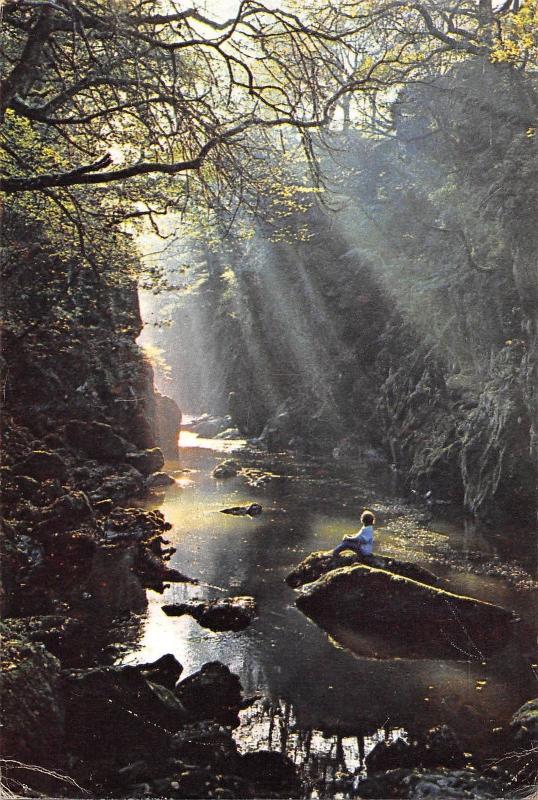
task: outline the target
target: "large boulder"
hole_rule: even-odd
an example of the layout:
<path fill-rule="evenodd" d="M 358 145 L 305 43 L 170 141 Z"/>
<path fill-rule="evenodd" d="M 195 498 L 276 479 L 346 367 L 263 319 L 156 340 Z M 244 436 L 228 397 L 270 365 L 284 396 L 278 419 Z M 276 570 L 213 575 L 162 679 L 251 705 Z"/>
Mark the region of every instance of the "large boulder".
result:
<path fill-rule="evenodd" d="M 299 609 L 326 628 L 340 626 L 364 635 L 373 634 L 401 642 L 409 655 L 433 654 L 442 657 L 483 659 L 507 644 L 511 637 L 516 617 L 512 612 L 492 604 L 451 593 L 435 587 L 362 564 L 357 564 L 332 571 L 304 587 L 296 602 Z"/>
<path fill-rule="evenodd" d="M 241 467 L 239 463 L 233 459 L 226 459 L 215 467 L 213 471 L 213 475 L 215 478 L 222 479 L 234 477 L 238 474 Z"/>
<path fill-rule="evenodd" d="M 159 447 L 145 449 L 141 451 L 131 452 L 127 453 L 125 460 L 138 471 L 144 475 L 149 475 L 162 469 L 165 462 L 163 454 Z"/>
<path fill-rule="evenodd" d="M 313 582 L 322 576 L 334 570 L 358 564 L 365 564 L 371 567 L 381 569 L 431 585 L 436 585 L 441 581 L 435 574 L 411 562 L 402 561 L 378 555 L 366 556 L 351 553 L 347 553 L 334 556 L 331 551 L 320 551 L 309 554 L 286 578 L 286 583 L 293 588 L 299 588 L 305 584 Z"/>
<path fill-rule="evenodd" d="M 193 599 L 182 603 L 163 605 L 162 609 L 168 616 L 180 616 L 184 614 L 189 614 L 201 625 L 214 631 L 236 631 L 243 630 L 252 622 L 256 615 L 256 604 L 254 598 L 245 596 L 222 598 L 210 601 Z"/>
<path fill-rule="evenodd" d="M 105 423 L 76 420 L 70 420 L 65 427 L 66 438 L 70 445 L 76 449 L 82 451 L 89 457 L 98 461 L 116 463 L 124 461 L 128 450 L 128 443 L 114 431 L 113 427 Z"/>

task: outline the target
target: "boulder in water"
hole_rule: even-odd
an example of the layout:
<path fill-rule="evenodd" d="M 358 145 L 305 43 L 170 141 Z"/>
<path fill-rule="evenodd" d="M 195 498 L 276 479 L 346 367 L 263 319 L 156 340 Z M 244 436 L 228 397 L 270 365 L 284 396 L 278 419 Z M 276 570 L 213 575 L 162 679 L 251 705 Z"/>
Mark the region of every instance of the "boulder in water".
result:
<path fill-rule="evenodd" d="M 315 581 L 322 576 L 334 570 L 358 564 L 365 564 L 371 567 L 388 571 L 430 585 L 436 585 L 440 583 L 440 579 L 430 571 L 411 562 L 402 561 L 378 555 L 366 556 L 350 553 L 334 556 L 331 551 L 320 551 L 309 554 L 286 578 L 286 583 L 293 588 L 298 588 L 308 583 Z"/>
<path fill-rule="evenodd" d="M 299 609 L 324 627 L 330 629 L 336 625 L 364 635 L 373 634 L 401 642 L 408 653 L 421 657 L 430 656 L 483 660 L 488 655 L 503 648 L 511 638 L 516 617 L 513 613 L 496 605 L 451 593 L 387 571 L 373 568 L 363 564 L 353 564 L 330 572 L 304 587 L 296 602 Z"/>
<path fill-rule="evenodd" d="M 235 477 L 238 473 L 240 469 L 240 466 L 238 462 L 232 459 L 227 459 L 216 466 L 213 471 L 213 477 L 221 479 Z"/>
<path fill-rule="evenodd" d="M 261 515 L 263 509 L 261 505 L 256 503 L 253 503 L 248 506 L 238 506 L 225 509 L 221 509 L 221 513 L 237 516 L 246 516 L 255 517 Z"/>
<path fill-rule="evenodd" d="M 165 605 L 161 608 L 168 616 L 180 616 L 184 614 L 189 614 L 201 625 L 215 631 L 236 631 L 244 629 L 252 622 L 256 615 L 256 604 L 254 598 L 245 596 L 225 598 L 209 601 L 192 599 L 183 603 Z"/>
<path fill-rule="evenodd" d="M 147 477 L 146 482 L 146 488 L 154 488 L 165 487 L 173 485 L 175 482 L 174 478 L 164 472 L 155 472 Z"/>

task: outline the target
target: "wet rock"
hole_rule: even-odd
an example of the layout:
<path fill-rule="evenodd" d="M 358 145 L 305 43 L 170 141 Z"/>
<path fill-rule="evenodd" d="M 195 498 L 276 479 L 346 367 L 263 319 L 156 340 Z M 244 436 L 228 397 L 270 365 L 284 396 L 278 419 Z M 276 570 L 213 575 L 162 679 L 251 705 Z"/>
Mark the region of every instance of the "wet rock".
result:
<path fill-rule="evenodd" d="M 270 798 L 282 797 L 289 798 L 298 798 L 302 796 L 302 786 L 294 764 L 286 755 L 278 752 L 261 750 L 254 753 L 248 753 L 243 756 L 239 768 L 239 775 L 252 783 L 255 787 L 257 797 Z"/>
<path fill-rule="evenodd" d="M 111 425 L 98 422 L 88 422 L 80 420 L 72 420 L 65 425 L 66 438 L 70 445 L 76 449 L 84 452 L 87 456 L 101 462 L 110 462 L 115 463 L 124 461 L 128 450 L 128 444 L 121 436 L 117 435 Z"/>
<path fill-rule="evenodd" d="M 241 438 L 241 433 L 238 428 L 230 427 L 216 434 L 213 438 L 220 440 L 232 440 Z"/>
<path fill-rule="evenodd" d="M 213 476 L 216 478 L 222 479 L 234 477 L 237 475 L 240 469 L 240 466 L 238 462 L 232 459 L 227 459 L 216 466 L 213 471 Z"/>
<path fill-rule="evenodd" d="M 333 570 L 358 564 L 363 564 L 397 574 L 428 585 L 437 585 L 441 580 L 430 571 L 411 562 L 406 562 L 378 555 L 362 556 L 346 552 L 337 556 L 333 556 L 331 551 L 321 551 L 312 553 L 297 566 L 286 578 L 286 583 L 293 588 L 298 588 L 317 579 Z"/>
<path fill-rule="evenodd" d="M 448 725 L 441 725 L 430 730 L 427 734 L 421 753 L 421 762 L 423 766 L 430 767 L 460 767 L 464 765 L 466 761 L 462 747 L 454 731 Z"/>
<path fill-rule="evenodd" d="M 402 768 L 406 768 L 417 765 L 416 749 L 410 745 L 401 738 L 395 740 L 378 742 L 366 757 L 365 762 L 368 774 Z"/>
<path fill-rule="evenodd" d="M 38 480 L 51 479 L 57 479 L 61 481 L 65 480 L 67 476 L 67 466 L 65 461 L 58 453 L 42 450 L 35 450 L 22 461 L 13 466 L 13 474 L 27 476 Z"/>
<path fill-rule="evenodd" d="M 203 438 L 211 438 L 231 427 L 232 421 L 230 416 L 216 417 L 212 417 L 208 415 L 204 415 L 196 420 L 194 420 L 189 429 Z"/>
<path fill-rule="evenodd" d="M 247 515 L 253 517 L 259 516 L 263 511 L 262 506 L 256 503 L 254 503 L 247 506 L 238 506 L 225 509 L 221 509 L 221 513 L 238 516 L 245 516 Z"/>
<path fill-rule="evenodd" d="M 324 627 L 339 625 L 358 633 L 376 634 L 402 643 L 410 654 L 427 654 L 456 658 L 466 657 L 483 660 L 485 655 L 502 649 L 511 638 L 516 618 L 510 611 L 488 603 L 454 594 L 401 576 L 360 564 L 332 571 L 304 587 L 296 602 L 298 608 Z"/>
<path fill-rule="evenodd" d="M 164 472 L 156 472 L 146 477 L 146 487 L 149 488 L 165 487 L 170 486 L 175 484 L 175 480 L 171 476 Z"/>
<path fill-rule="evenodd" d="M 222 724 L 237 726 L 238 722 L 238 714 L 242 704 L 241 684 L 238 677 L 229 671 L 228 667 L 219 662 L 209 662 L 202 667 L 200 671 L 191 675 L 176 685 L 176 695 L 187 711 L 192 721 L 213 719 Z"/>
<path fill-rule="evenodd" d="M 516 711 L 510 722 L 510 730 L 516 746 L 528 748 L 537 746 L 538 740 L 538 699 L 534 699 L 527 702 Z"/>
<path fill-rule="evenodd" d="M 153 662 L 149 662 L 135 665 L 127 665 L 122 668 L 125 672 L 134 671 L 141 675 L 145 679 L 150 681 L 154 684 L 159 684 L 173 691 L 178 680 L 183 670 L 182 666 L 173 654 L 165 654 Z"/>
<path fill-rule="evenodd" d="M 161 394 L 155 390 L 155 412 L 156 434 L 157 443 L 165 456 L 171 459 L 178 459 L 178 445 L 181 427 L 182 416 L 181 411 L 175 401 L 171 398 Z"/>
<path fill-rule="evenodd" d="M 0 624 L 2 644 L 0 655 L 0 693 L 2 700 L 2 759 L 15 759 L 25 764 L 61 770 L 64 760 L 64 711 L 61 693 L 59 661 L 39 642 L 31 642 L 25 637 L 7 620 Z M 18 769 L 12 776 L 37 789 L 48 791 L 59 788 L 57 783 L 34 771 L 22 772 Z M 3 763 L 3 781 L 9 782 L 11 774 L 8 764 Z"/>
<path fill-rule="evenodd" d="M 179 604 L 171 604 L 162 606 L 162 610 L 169 616 L 180 616 L 188 613 L 201 625 L 214 631 L 236 631 L 243 630 L 252 622 L 256 615 L 256 604 L 253 597 L 241 597 L 221 598 L 209 601 L 193 599 Z"/>
<path fill-rule="evenodd" d="M 426 798 L 438 798 L 442 800 L 494 800 L 505 795 L 505 785 L 501 781 L 483 776 L 471 769 L 463 770 L 440 769 L 435 771 L 419 769 L 396 769 L 372 774 L 357 783 L 357 796 L 366 800 L 387 800 L 387 798 L 405 798 L 409 800 L 426 800 Z"/>
<path fill-rule="evenodd" d="M 164 455 L 159 447 L 145 449 L 141 451 L 127 453 L 125 460 L 129 464 L 142 474 L 147 476 L 160 470 L 164 465 Z"/>

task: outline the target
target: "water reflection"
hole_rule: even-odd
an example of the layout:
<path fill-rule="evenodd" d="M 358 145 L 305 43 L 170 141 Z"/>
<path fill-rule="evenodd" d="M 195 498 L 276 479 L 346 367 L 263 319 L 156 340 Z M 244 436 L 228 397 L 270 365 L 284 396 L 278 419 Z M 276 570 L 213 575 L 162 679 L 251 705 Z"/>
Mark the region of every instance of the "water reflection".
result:
<path fill-rule="evenodd" d="M 375 642 L 376 659 L 354 656 L 352 643 L 339 632 L 339 644 L 294 608 L 294 593 L 284 582 L 285 575 L 310 551 L 331 548 L 343 534 L 356 526 L 355 505 L 372 490 L 358 482 L 340 489 L 350 500 L 353 513 L 340 507 L 336 490 L 321 467 L 313 485 L 297 465 L 297 476 L 256 488 L 248 487 L 240 477 L 218 482 L 210 474 L 223 455 L 203 446 L 184 449 L 181 464 L 167 465 L 177 477 L 187 477 L 190 481 L 170 487 L 159 506 L 174 528 L 168 535 L 177 549 L 171 565 L 201 581 L 200 586 L 174 585 L 162 597 L 151 592 L 138 653 L 131 653 L 130 660 L 147 661 L 172 651 L 183 665 L 185 677 L 208 661 L 221 660 L 240 676 L 246 695 L 263 694 L 273 703 L 284 701 L 293 707 L 293 725 L 304 731 L 326 731 L 345 738 L 358 734 L 371 737 L 384 726 L 418 733 L 443 722 L 457 730 L 466 750 L 484 758 L 494 750 L 493 728 L 504 726 L 514 710 L 535 693 L 535 679 L 527 663 L 510 653 L 487 664 L 394 658 Z M 166 617 L 160 605 L 197 597 L 214 598 L 224 593 L 254 595 L 260 616 L 248 629 L 239 633 L 213 633 L 201 627 L 191 617 Z M 418 536 L 411 523 L 392 521 L 379 534 L 379 552 L 389 555 L 398 547 L 409 558 L 427 561 L 429 547 L 448 545 L 451 533 L 441 530 Z M 499 578 L 456 573 L 446 570 L 453 591 L 467 581 L 469 594 L 513 607 L 516 599 L 529 615 L 530 604 Z M 261 517 L 237 517 L 220 514 L 220 508 L 257 502 L 265 508 Z"/>
<path fill-rule="evenodd" d="M 309 788 L 311 797 L 322 795 L 332 796 L 339 787 L 338 783 L 343 775 L 359 777 L 364 774 L 366 756 L 379 741 L 406 738 L 406 733 L 403 729 L 379 728 L 370 735 L 365 735 L 360 729 L 355 736 L 345 736 L 335 733 L 331 734 L 309 727 L 301 726 L 291 703 L 283 701 L 271 704 L 262 699 L 241 713 L 241 725 L 235 734 L 239 750 L 244 753 L 265 750 L 280 752 L 288 756 L 297 767 L 302 778 Z"/>

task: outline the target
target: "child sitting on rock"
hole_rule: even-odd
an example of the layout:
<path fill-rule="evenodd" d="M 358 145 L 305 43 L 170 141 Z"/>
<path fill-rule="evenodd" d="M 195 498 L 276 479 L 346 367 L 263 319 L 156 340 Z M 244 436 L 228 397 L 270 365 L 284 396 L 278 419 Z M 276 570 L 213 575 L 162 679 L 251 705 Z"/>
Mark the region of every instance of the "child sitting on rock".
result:
<path fill-rule="evenodd" d="M 368 556 L 372 555 L 374 542 L 374 530 L 375 518 L 373 513 L 366 509 L 361 516 L 362 527 L 355 536 L 344 537 L 342 541 L 332 552 L 335 557 L 345 550 L 350 550 L 362 556 Z"/>

